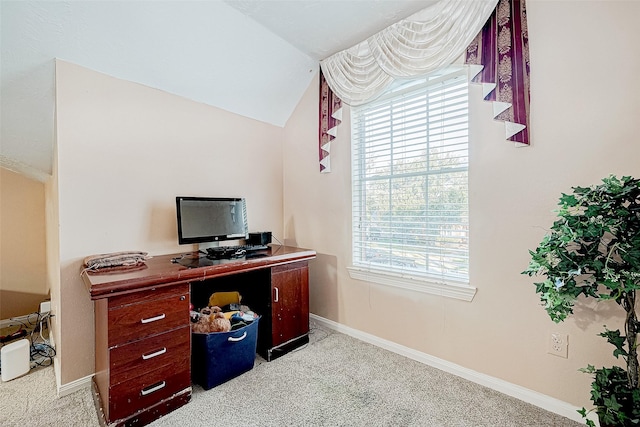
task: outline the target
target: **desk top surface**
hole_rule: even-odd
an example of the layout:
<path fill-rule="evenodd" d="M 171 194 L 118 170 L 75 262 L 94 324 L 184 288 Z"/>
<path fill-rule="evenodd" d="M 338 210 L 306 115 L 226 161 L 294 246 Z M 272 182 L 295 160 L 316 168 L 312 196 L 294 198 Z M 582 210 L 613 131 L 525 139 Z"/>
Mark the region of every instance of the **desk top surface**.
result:
<path fill-rule="evenodd" d="M 213 260 L 206 258 L 205 254 L 197 252 L 187 252 L 174 254 L 154 256 L 147 260 L 145 264 L 137 266 L 108 268 L 97 271 L 83 271 L 81 276 L 93 300 L 137 291 L 150 287 L 204 280 L 210 278 L 265 268 L 298 261 L 310 260 L 316 257 L 316 252 L 312 250 L 285 246 L 272 245 L 269 249 L 252 254 L 247 257 Z"/>

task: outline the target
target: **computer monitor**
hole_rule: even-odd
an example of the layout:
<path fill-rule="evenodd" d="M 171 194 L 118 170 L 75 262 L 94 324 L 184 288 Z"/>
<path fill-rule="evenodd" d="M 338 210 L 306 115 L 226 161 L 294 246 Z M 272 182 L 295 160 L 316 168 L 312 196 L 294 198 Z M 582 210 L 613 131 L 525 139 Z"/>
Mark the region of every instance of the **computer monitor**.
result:
<path fill-rule="evenodd" d="M 178 244 L 189 244 L 244 239 L 248 239 L 248 227 L 245 198 L 237 198 L 195 197 L 177 196 L 176 202 L 178 233 Z"/>

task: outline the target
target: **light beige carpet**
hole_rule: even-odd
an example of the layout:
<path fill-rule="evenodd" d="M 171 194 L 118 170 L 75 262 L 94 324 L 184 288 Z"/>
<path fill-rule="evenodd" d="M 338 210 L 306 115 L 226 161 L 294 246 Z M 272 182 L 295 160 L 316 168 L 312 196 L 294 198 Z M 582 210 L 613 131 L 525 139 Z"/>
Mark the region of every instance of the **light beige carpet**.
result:
<path fill-rule="evenodd" d="M 268 363 L 258 359 L 254 369 L 224 384 L 207 391 L 195 385 L 191 403 L 150 424 L 155 427 L 176 426 L 338 426 L 410 426 L 501 427 L 534 426 L 575 427 L 581 424 L 447 373 L 344 335 L 313 328 L 309 346 Z M 56 400 L 52 367 L 32 372 L 26 376 L 0 385 L 0 426 L 99 426 L 89 388 Z"/>
<path fill-rule="evenodd" d="M 7 427 L 43 427 L 47 426 L 86 427 L 99 425 L 91 394 L 88 388 L 60 398 L 56 398 L 56 389 L 55 376 L 53 366 L 48 367 L 35 369 L 26 375 L 7 382 L 0 382 L 0 426 Z"/>

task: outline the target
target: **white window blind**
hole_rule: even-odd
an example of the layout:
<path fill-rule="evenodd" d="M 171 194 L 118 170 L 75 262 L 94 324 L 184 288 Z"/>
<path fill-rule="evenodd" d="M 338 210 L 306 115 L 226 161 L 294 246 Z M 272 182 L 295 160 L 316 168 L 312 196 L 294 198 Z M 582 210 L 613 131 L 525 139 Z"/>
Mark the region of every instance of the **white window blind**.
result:
<path fill-rule="evenodd" d="M 441 75 L 406 83 L 373 102 L 354 109 L 352 113 L 352 135 L 353 263 L 354 267 L 446 282 L 469 283 L 468 155 L 468 85 L 466 71 L 461 69 Z"/>

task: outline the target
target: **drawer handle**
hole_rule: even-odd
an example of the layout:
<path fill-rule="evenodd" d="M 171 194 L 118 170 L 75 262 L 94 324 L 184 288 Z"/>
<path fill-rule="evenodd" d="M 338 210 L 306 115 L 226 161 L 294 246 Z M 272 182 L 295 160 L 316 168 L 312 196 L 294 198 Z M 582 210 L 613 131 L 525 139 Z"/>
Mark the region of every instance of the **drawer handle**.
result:
<path fill-rule="evenodd" d="M 141 319 L 141 323 L 145 324 L 164 319 L 166 316 L 164 313 L 163 314 L 150 318 L 145 319 Z"/>
<path fill-rule="evenodd" d="M 241 337 L 236 338 L 232 337 L 228 337 L 228 341 L 231 342 L 237 342 L 241 341 L 246 338 L 247 334 L 246 330 Z"/>
<path fill-rule="evenodd" d="M 155 385 L 148 387 L 150 388 L 142 389 L 141 392 L 141 396 L 145 396 L 161 389 L 165 387 L 167 382 L 163 381 Z"/>
<path fill-rule="evenodd" d="M 143 360 L 147 360 L 160 355 L 166 353 L 167 351 L 166 347 L 160 350 L 150 354 L 143 354 L 142 357 Z"/>

